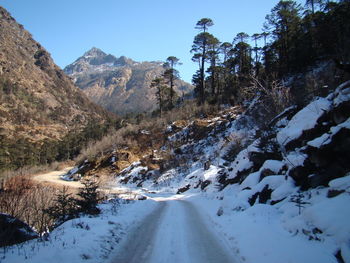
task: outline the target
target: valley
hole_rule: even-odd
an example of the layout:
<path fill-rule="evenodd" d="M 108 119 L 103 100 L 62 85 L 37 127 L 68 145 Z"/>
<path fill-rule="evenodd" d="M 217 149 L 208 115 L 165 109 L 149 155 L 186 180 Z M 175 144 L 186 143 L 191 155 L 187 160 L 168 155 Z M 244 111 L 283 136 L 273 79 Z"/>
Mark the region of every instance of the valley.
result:
<path fill-rule="evenodd" d="M 136 6 L 128 2 L 82 3 L 63 1 L 59 5 L 47 2 L 36 5 L 12 1 L 0 6 L 0 263 L 79 263 L 83 262 L 106 263 L 175 263 L 179 262 L 258 263 L 350 263 L 350 73 L 349 69 L 350 21 L 350 1 L 251 1 L 256 7 L 224 0 L 222 5 L 215 3 L 208 5 L 197 1 L 170 3 L 167 8 L 153 0 Z M 204 17 L 194 22 L 194 12 L 199 6 L 214 18 Z M 188 60 L 193 64 L 191 85 L 182 79 L 188 79 Z M 111 54 L 132 54 L 118 57 Z M 45 43 L 46 49 L 34 37 Z M 194 39 L 189 45 L 189 35 Z"/>

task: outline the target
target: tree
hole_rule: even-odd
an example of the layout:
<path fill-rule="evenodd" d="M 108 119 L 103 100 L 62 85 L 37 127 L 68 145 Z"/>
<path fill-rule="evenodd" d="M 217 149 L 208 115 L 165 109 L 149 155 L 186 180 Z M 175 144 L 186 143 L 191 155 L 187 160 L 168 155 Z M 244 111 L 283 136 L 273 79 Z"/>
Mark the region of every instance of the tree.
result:
<path fill-rule="evenodd" d="M 213 21 L 209 18 L 204 18 L 200 19 L 197 23 L 195 28 L 198 29 L 203 32 L 206 32 L 208 27 L 212 26 L 214 25 Z"/>
<path fill-rule="evenodd" d="M 54 219 L 55 219 L 56 225 L 57 226 L 70 219 L 77 217 L 77 211 L 78 213 L 77 204 L 77 199 L 73 198 L 71 193 L 68 193 L 68 187 L 64 186 L 61 191 L 57 194 L 54 200 L 54 205 L 47 209 L 46 208 L 46 213 Z"/>
<path fill-rule="evenodd" d="M 238 68 L 237 72 L 241 75 L 241 77 L 249 75 L 251 68 L 251 54 L 250 56 L 251 49 L 250 45 L 245 41 L 249 38 L 249 35 L 243 32 L 240 33 L 238 33 L 234 39 L 233 43 L 237 43 L 234 47 L 233 52 L 235 56 L 237 64 L 238 64 Z"/>
<path fill-rule="evenodd" d="M 229 85 L 228 86 L 228 81 L 229 67 L 227 62 L 230 57 L 232 48 L 233 47 L 231 43 L 227 42 L 225 42 L 220 45 L 220 51 L 223 57 L 221 68 L 222 76 L 222 88 L 224 93 L 228 93 Z M 222 89 L 218 89 L 218 96 L 220 96 L 222 91 L 220 90 Z M 223 101 L 224 100 L 221 100 L 221 104 Z"/>
<path fill-rule="evenodd" d="M 254 43 L 255 45 L 253 49 L 255 53 L 255 76 L 257 76 L 259 75 L 260 67 L 261 64 L 259 62 L 259 56 L 258 54 L 261 49 L 261 48 L 258 47 L 258 40 L 262 38 L 262 34 L 261 34 L 256 33 L 251 36 L 254 41 Z"/>
<path fill-rule="evenodd" d="M 285 1 L 279 1 L 275 7 L 271 10 L 271 14 L 266 16 L 266 21 L 264 25 L 264 30 L 270 33 L 274 41 L 271 46 L 277 54 L 278 58 L 278 65 L 280 77 L 286 73 L 290 72 L 291 66 L 291 59 L 294 55 L 298 55 L 295 53 L 295 49 L 297 42 L 297 36 L 301 21 L 300 16 L 301 6 L 293 1 L 289 0 Z"/>
<path fill-rule="evenodd" d="M 211 73 L 210 78 L 211 94 L 214 98 L 215 97 L 217 96 L 216 83 L 218 82 L 218 78 L 217 74 L 218 74 L 217 62 L 219 58 L 219 54 L 220 44 L 219 40 L 213 36 L 208 39 L 208 44 L 207 59 L 210 64 L 210 66 L 207 71 Z"/>
<path fill-rule="evenodd" d="M 295 203 L 298 208 L 298 213 L 300 216 L 301 212 L 301 209 L 305 207 L 305 204 L 309 204 L 309 202 L 304 201 L 305 196 L 304 195 L 300 190 L 297 193 L 297 194 L 292 195 L 290 201 Z"/>
<path fill-rule="evenodd" d="M 162 113 L 164 109 L 166 99 L 165 96 L 166 84 L 165 86 L 164 79 L 162 78 L 154 78 L 151 83 L 151 87 L 153 87 L 157 89 L 156 94 L 157 100 L 159 107 L 160 117 L 162 117 Z"/>
<path fill-rule="evenodd" d="M 79 207 L 80 212 L 93 215 L 98 214 L 100 213 L 100 209 L 97 207 L 98 203 L 101 199 L 99 197 L 99 193 L 97 192 L 98 184 L 95 180 L 91 179 L 87 179 L 80 182 L 85 186 L 82 188 L 80 188 L 80 193 L 79 191 L 78 195 L 81 199 L 77 200 L 77 204 Z"/>
<path fill-rule="evenodd" d="M 200 74 L 199 85 L 198 90 L 199 88 L 199 104 L 203 104 L 205 100 L 205 63 L 207 56 L 207 52 L 209 39 L 213 37 L 212 35 L 207 32 L 208 27 L 212 26 L 213 25 L 213 21 L 211 19 L 207 18 L 202 18 L 202 19 L 198 21 L 195 28 L 201 30 L 202 32 L 196 35 L 194 39 L 191 51 L 191 53 L 194 53 L 192 59 L 198 60 L 200 69 L 199 68 Z"/>
<path fill-rule="evenodd" d="M 175 68 L 176 65 L 180 64 L 178 58 L 174 56 L 169 56 L 171 57 L 168 57 L 165 64 L 164 65 L 165 69 L 166 69 L 163 75 L 164 75 L 165 79 L 166 77 L 169 81 L 170 91 L 170 108 L 173 108 L 174 104 L 173 105 L 174 91 L 174 80 L 178 78 L 179 77 L 179 73 L 178 72 Z"/>
<path fill-rule="evenodd" d="M 322 8 L 326 7 L 326 5 L 330 2 L 327 0 L 328 1 L 322 0 L 306 0 L 305 6 L 310 7 L 311 7 L 312 14 L 316 13 L 315 12 L 315 8 L 317 4 L 320 8 Z"/>

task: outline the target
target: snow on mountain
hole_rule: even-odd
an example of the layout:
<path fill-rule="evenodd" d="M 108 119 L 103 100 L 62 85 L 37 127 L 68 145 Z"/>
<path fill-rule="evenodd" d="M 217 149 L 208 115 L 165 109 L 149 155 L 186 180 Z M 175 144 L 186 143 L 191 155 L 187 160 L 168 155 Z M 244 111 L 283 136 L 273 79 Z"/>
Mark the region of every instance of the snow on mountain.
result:
<path fill-rule="evenodd" d="M 184 200 L 194 206 L 208 226 L 218 233 L 234 254 L 235 262 L 279 263 L 283 262 L 308 263 L 313 262 L 324 263 L 335 262 L 350 262 L 350 209 L 348 205 L 350 201 L 350 166 L 348 161 L 350 153 L 350 112 L 345 110 L 350 106 L 350 98 L 347 94 L 350 82 L 341 86 L 326 98 L 318 98 L 296 113 L 294 107 L 275 118 L 266 130 L 254 129 L 254 118 L 247 113 L 234 108 L 227 109 L 218 116 L 206 117 L 181 125 L 174 123 L 166 129 L 168 140 L 159 151 L 174 153 L 163 169 L 153 168 L 141 159 L 115 175 L 114 188 L 137 192 L 133 195 L 142 194 L 148 197 L 148 201 L 137 201 L 131 205 L 123 205 L 116 216 L 104 211 L 100 217 L 76 219 L 69 221 L 49 235 L 49 240 L 34 246 L 36 241 L 29 241 L 22 246 L 31 254 L 25 262 L 40 262 L 39 258 L 48 253 L 58 253 L 59 249 L 69 250 L 71 246 L 79 251 L 76 255 L 60 253 L 60 261 L 75 257 L 68 262 L 79 262 L 82 258 L 100 262 L 106 247 L 111 251 L 111 246 L 120 248 L 117 241 L 112 241 L 106 245 L 106 238 L 111 236 L 111 229 L 117 228 L 112 236 L 125 240 L 123 232 L 127 231 L 131 220 L 138 220 L 155 211 L 155 202 L 178 202 L 173 200 Z M 166 227 L 174 224 L 181 228 L 174 220 L 183 213 L 180 203 L 172 203 L 162 219 L 167 221 L 159 221 L 164 229 L 158 233 L 168 233 L 161 243 L 156 235 L 154 242 L 160 246 L 154 251 L 163 251 L 158 258 L 166 258 L 166 251 L 172 251 L 170 247 L 172 236 L 181 236 L 182 230 L 174 231 Z M 10 248 L 9 252 L 5 255 L 7 262 L 16 262 L 19 257 L 24 260 L 24 255 L 18 256 L 15 248 Z M 103 248 L 96 254 L 87 251 L 98 246 Z M 105 210 L 112 209 L 113 204 L 104 204 Z M 162 157 L 156 154 L 152 157 L 159 161 Z M 112 259 L 111 252 L 105 257 Z M 87 224 L 91 230 L 85 229 Z"/>
<path fill-rule="evenodd" d="M 207 213 L 220 233 L 226 237 L 242 261 L 257 262 L 282 262 L 337 262 L 335 255 L 342 257 L 345 262 L 350 262 L 349 253 L 350 225 L 348 221 L 350 210 L 347 204 L 350 200 L 349 192 L 350 188 L 349 144 L 350 128 L 349 112 L 342 109 L 349 107 L 348 83 L 340 86 L 336 91 L 325 98 L 318 98 L 292 116 L 286 117 L 282 113 L 275 125 L 263 133 L 247 128 L 242 127 L 242 122 L 249 128 L 251 119 L 243 114 L 231 119 L 224 115 L 219 118 L 201 120 L 207 127 L 206 134 L 197 139 L 198 133 L 193 132 L 196 128 L 196 124 L 192 123 L 169 136 L 169 143 L 180 145 L 178 153 L 188 159 L 185 166 L 173 168 L 159 177 L 146 176 L 151 172 L 147 167 L 141 167 L 147 173 L 143 179 L 136 175 L 137 167 L 133 167 L 133 172 L 124 174 L 115 180 L 118 185 L 124 185 L 123 179 L 128 178 L 128 187 L 142 186 L 152 191 L 163 190 L 187 196 Z M 167 132 L 174 130 L 169 126 Z M 165 188 L 163 182 L 168 181 Z M 243 138 L 238 135 L 243 134 Z"/>

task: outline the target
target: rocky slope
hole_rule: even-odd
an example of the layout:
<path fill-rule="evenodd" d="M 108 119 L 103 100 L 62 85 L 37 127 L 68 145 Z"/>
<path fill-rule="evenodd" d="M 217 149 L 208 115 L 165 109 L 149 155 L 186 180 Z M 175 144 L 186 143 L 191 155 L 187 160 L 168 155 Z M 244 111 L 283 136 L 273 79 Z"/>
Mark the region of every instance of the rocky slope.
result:
<path fill-rule="evenodd" d="M 78 131 L 82 129 L 89 123 L 102 123 L 108 116 L 107 112 L 89 100 L 72 82 L 52 60 L 49 53 L 37 42 L 33 39 L 30 33 L 23 28 L 4 8 L 0 7 L 0 124 L 1 148 L 9 148 L 12 143 L 22 139 L 32 143 L 48 140 L 59 140 L 72 131 Z M 0 152 L 0 157 L 11 159 L 10 152 Z M 4 147 L 5 140 L 8 145 Z"/>
<path fill-rule="evenodd" d="M 150 88 L 151 82 L 154 78 L 161 75 L 163 71 L 162 62 L 136 62 L 123 56 L 117 58 L 113 55 L 107 54 L 97 48 L 92 48 L 79 58 L 73 63 L 67 66 L 64 70 L 73 80 L 77 86 L 83 90 L 85 94 L 95 102 L 110 111 L 121 114 L 132 113 L 140 113 L 156 109 L 156 88 Z M 193 89 L 191 85 L 181 80 L 177 80 L 175 90 L 180 96 L 189 92 Z"/>
<path fill-rule="evenodd" d="M 292 262 L 350 262 L 349 234 L 350 230 L 348 219 L 350 215 L 349 203 L 350 181 L 350 166 L 348 161 L 350 157 L 350 81 L 347 81 L 325 97 L 316 97 L 303 108 L 293 105 L 271 120 L 266 122 L 265 128 L 258 128 L 253 112 L 257 111 L 261 112 L 263 101 L 257 100 L 246 110 L 242 113 L 240 107 L 230 108 L 216 116 L 206 117 L 190 122 L 175 122 L 164 131 L 166 138 L 164 145 L 158 148 L 151 144 L 152 152 L 141 156 L 122 171 L 114 168 L 121 157 L 115 152 L 101 158 L 98 163 L 103 164 L 103 169 L 110 167 L 109 171 L 115 187 L 139 189 L 145 193 L 170 192 L 188 196 L 202 192 L 204 197 L 211 199 L 201 203 L 203 210 L 207 211 L 209 206 L 217 229 L 231 240 L 244 261 L 251 262 L 280 262 L 281 257 L 290 258 Z M 101 168 L 90 162 L 84 162 L 75 172 L 95 174 L 99 174 Z M 290 253 L 290 247 L 301 246 L 302 254 Z M 146 140 L 150 141 L 155 135 L 149 132 Z M 323 252 L 321 256 L 310 250 L 316 249 Z"/>

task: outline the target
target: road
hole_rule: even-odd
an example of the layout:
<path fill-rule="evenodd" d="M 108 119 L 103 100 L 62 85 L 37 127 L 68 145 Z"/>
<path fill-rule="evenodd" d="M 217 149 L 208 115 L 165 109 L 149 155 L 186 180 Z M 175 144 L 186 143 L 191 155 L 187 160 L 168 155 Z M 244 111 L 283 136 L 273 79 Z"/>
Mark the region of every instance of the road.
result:
<path fill-rule="evenodd" d="M 76 193 L 79 189 L 84 187 L 84 185 L 79 181 L 70 181 L 62 180 L 61 177 L 63 175 L 73 168 L 74 167 L 68 167 L 64 169 L 59 171 L 52 171 L 40 174 L 34 175 L 33 175 L 32 179 L 41 183 L 46 183 L 50 185 L 58 187 L 65 186 L 74 193 Z M 97 191 L 100 191 L 106 194 L 117 194 L 127 199 L 136 199 L 139 194 L 139 193 L 131 191 L 125 188 L 125 189 L 112 188 L 107 186 L 101 185 L 100 186 Z"/>
<path fill-rule="evenodd" d="M 61 179 L 60 176 L 66 174 L 69 170 L 73 168 L 74 167 L 68 167 L 64 169 L 59 171 L 53 171 L 33 176 L 33 179 L 37 181 L 42 182 L 50 183 L 55 185 L 59 185 L 66 186 L 70 188 L 82 188 L 83 186 L 80 182 L 76 181 L 66 181 Z"/>
<path fill-rule="evenodd" d="M 208 262 L 213 263 L 224 263 L 228 262 L 232 263 L 236 262 L 231 254 L 224 241 L 219 238 L 216 233 L 212 232 L 209 228 L 204 218 L 191 203 L 182 200 L 178 201 L 160 201 L 157 209 L 145 218 L 138 226 L 131 230 L 119 249 L 117 254 L 110 263 L 204 263 Z"/>

